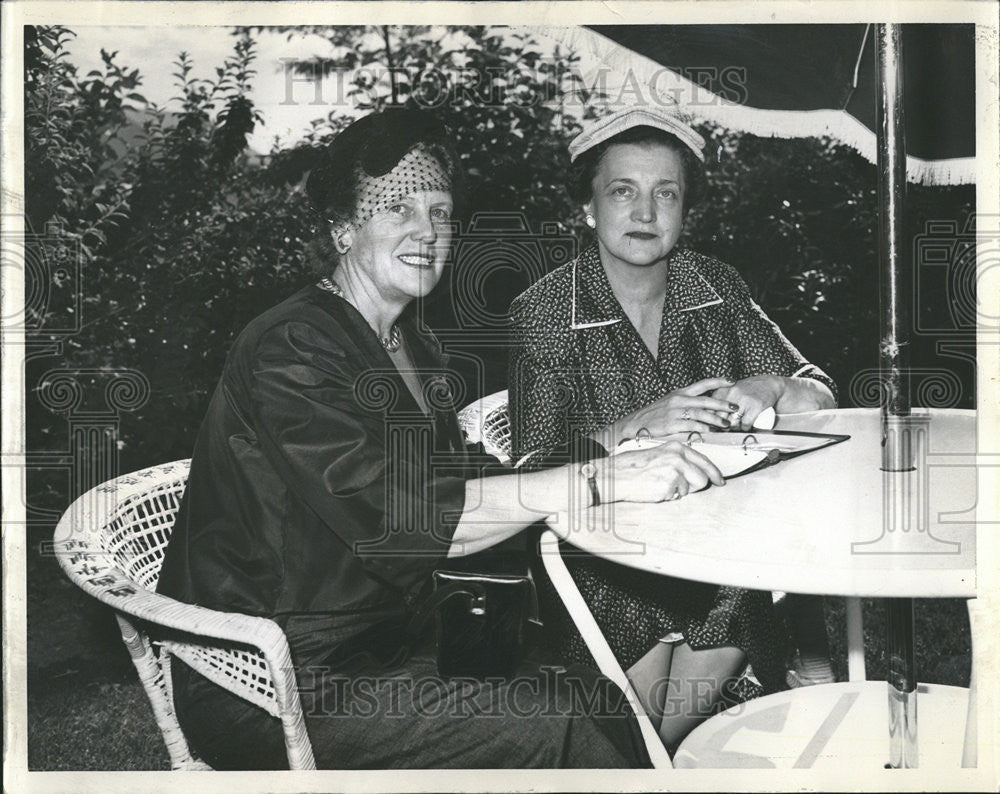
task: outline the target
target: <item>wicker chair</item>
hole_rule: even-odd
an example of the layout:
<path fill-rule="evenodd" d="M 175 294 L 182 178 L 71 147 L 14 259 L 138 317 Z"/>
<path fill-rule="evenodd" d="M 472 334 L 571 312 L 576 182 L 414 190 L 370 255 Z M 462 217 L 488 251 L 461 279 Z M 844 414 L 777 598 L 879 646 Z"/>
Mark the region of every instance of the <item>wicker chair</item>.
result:
<path fill-rule="evenodd" d="M 508 405 L 508 391 L 504 390 L 486 396 L 463 408 L 458 414 L 459 423 L 467 444 L 481 443 L 485 451 L 496 458 L 505 465 L 511 465 L 510 454 L 511 444 Z"/>
<path fill-rule="evenodd" d="M 155 719 L 163 735 L 173 769 L 212 769 L 192 755 L 174 712 L 170 673 L 170 655 L 174 655 L 212 681 L 281 719 L 290 769 L 315 769 L 315 763 L 301 708 L 287 640 L 277 624 L 266 618 L 220 612 L 179 602 L 154 592 L 162 561 L 188 475 L 189 461 L 184 460 L 149 468 L 111 480 L 87 492 L 72 504 L 57 525 L 53 546 L 61 566 L 75 584 L 114 610 L 124 641 L 150 701 Z"/>

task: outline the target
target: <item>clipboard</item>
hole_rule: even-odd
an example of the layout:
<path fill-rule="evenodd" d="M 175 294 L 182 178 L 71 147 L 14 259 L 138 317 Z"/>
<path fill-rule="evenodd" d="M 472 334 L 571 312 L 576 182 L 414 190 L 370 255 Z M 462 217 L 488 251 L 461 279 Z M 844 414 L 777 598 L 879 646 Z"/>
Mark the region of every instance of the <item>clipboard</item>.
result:
<path fill-rule="evenodd" d="M 710 459 L 727 479 L 758 470 L 801 455 L 848 440 L 849 435 L 773 430 L 730 431 L 703 433 L 698 432 L 678 433 L 655 438 L 641 429 L 634 438 L 622 441 L 610 454 L 648 448 L 672 441 L 682 442 Z"/>

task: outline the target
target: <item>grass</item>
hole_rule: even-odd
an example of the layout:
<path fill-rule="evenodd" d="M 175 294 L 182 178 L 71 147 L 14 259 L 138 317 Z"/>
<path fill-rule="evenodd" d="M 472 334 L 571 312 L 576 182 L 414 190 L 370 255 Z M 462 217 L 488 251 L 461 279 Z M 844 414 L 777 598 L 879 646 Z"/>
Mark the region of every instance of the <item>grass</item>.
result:
<path fill-rule="evenodd" d="M 112 683 L 95 681 L 81 686 L 69 676 L 49 683 L 29 694 L 28 769 L 73 771 L 86 770 L 166 770 L 170 768 L 168 756 L 144 691 L 138 681 Z"/>
<path fill-rule="evenodd" d="M 49 534 L 34 533 L 28 547 L 28 767 L 33 770 L 168 770 L 168 757 L 147 700 L 119 636 L 111 610 L 85 595 L 67 580 L 54 558 L 40 556 L 37 544 Z M 968 686 L 970 663 L 969 629 L 965 601 L 956 599 L 923 599 L 914 601 L 917 671 L 921 682 Z M 880 600 L 863 601 L 867 671 L 868 679 L 883 679 L 886 675 L 884 606 Z M 846 628 L 844 599 L 827 598 L 825 612 L 835 670 L 841 679 L 846 681 Z"/>
<path fill-rule="evenodd" d="M 88 770 L 169 770 L 168 756 L 144 691 L 122 641 L 111 610 L 85 594 L 69 581 L 53 557 L 39 554 L 39 543 L 52 534 L 33 532 L 29 534 L 27 561 L 27 641 L 28 657 L 27 698 L 28 768 L 32 770 L 65 771 Z"/>
<path fill-rule="evenodd" d="M 916 669 L 918 680 L 922 682 L 968 687 L 971 667 L 971 649 L 969 623 L 965 599 L 914 599 L 914 608 Z M 863 606 L 866 676 L 870 680 L 884 680 L 887 674 L 885 602 L 880 599 L 863 599 Z M 826 619 L 835 671 L 839 680 L 847 680 L 845 603 L 843 599 L 826 598 Z"/>

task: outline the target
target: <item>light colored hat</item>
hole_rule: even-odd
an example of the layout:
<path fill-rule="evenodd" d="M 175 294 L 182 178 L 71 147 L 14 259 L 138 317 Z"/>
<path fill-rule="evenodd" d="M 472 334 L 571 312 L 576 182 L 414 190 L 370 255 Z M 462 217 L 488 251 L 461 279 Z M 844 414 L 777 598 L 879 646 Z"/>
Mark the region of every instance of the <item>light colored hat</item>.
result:
<path fill-rule="evenodd" d="M 644 108 L 628 108 L 585 124 L 583 130 L 569 143 L 570 161 L 575 161 L 581 154 L 595 146 L 631 128 L 639 126 L 647 126 L 662 130 L 675 136 L 690 148 L 701 161 L 705 160 L 702 150 L 705 144 L 703 137 L 677 116 Z"/>

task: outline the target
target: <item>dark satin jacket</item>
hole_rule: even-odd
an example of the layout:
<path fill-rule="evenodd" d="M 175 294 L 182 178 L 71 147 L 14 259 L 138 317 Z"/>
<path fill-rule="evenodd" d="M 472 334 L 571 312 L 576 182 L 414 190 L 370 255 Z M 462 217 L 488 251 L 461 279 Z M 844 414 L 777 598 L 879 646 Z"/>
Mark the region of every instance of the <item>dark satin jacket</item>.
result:
<path fill-rule="evenodd" d="M 364 318 L 347 301 L 311 285 L 252 321 L 234 343 L 196 443 L 188 483 L 162 569 L 158 591 L 181 600 L 216 609 L 275 618 L 285 630 L 297 664 L 319 661 L 331 647 L 375 624 L 402 622 L 434 567 L 445 557 L 465 500 L 464 481 L 470 472 L 450 395 L 459 391 L 434 338 L 409 321 L 400 323 L 433 416 L 424 415 Z"/>

